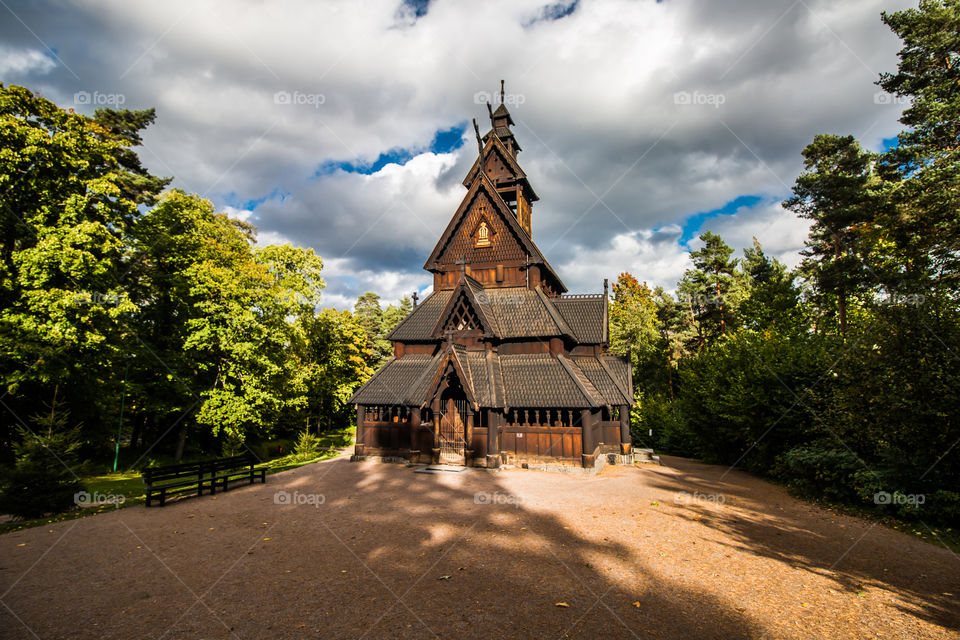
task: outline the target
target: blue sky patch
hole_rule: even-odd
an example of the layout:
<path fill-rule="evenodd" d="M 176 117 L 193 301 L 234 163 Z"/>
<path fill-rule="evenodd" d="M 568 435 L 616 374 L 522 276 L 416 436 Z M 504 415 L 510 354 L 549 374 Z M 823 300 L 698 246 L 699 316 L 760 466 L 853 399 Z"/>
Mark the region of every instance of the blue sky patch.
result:
<path fill-rule="evenodd" d="M 576 10 L 579 0 L 574 0 L 568 3 L 559 2 L 545 6 L 542 10 L 542 19 L 552 21 L 561 19 L 570 15 Z"/>
<path fill-rule="evenodd" d="M 427 14 L 430 2 L 430 0 L 403 0 L 402 4 L 405 8 L 409 8 L 417 19 Z"/>
<path fill-rule="evenodd" d="M 328 160 L 321 164 L 313 176 L 320 177 L 333 174 L 339 171 L 369 175 L 377 172 L 388 164 L 404 165 L 415 156 L 427 151 L 438 154 L 451 152 L 461 147 L 463 143 L 463 136 L 466 129 L 466 123 L 461 123 L 448 129 L 437 131 L 427 149 L 419 148 L 406 149 L 400 148 L 391 149 L 380 154 L 373 163 L 364 163 L 360 161 L 338 161 Z"/>
<path fill-rule="evenodd" d="M 233 207 L 239 210 L 247 210 L 252 211 L 268 200 L 278 200 L 282 202 L 290 194 L 280 191 L 280 189 L 275 189 L 266 195 L 259 198 L 251 199 L 241 202 L 235 192 L 231 192 L 224 197 L 224 201 L 227 206 Z"/>
<path fill-rule="evenodd" d="M 728 202 L 720 208 L 709 211 L 697 213 L 690 216 L 681 223 L 682 233 L 678 241 L 679 244 L 684 245 L 697 236 L 704 223 L 713 218 L 724 215 L 733 215 L 740 209 L 753 207 L 762 201 L 762 197 L 758 195 L 742 195 Z"/>
<path fill-rule="evenodd" d="M 571 15 L 577 8 L 579 0 L 573 0 L 566 2 L 557 2 L 543 6 L 536 16 L 523 24 L 524 28 L 529 28 L 539 22 L 547 22 L 556 21 Z"/>

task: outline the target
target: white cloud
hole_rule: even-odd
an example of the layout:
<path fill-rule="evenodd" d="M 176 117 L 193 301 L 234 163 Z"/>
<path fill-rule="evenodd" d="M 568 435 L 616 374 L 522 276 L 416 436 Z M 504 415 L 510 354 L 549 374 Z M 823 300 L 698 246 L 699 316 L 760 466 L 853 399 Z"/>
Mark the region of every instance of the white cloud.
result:
<path fill-rule="evenodd" d="M 13 75 L 18 76 L 30 73 L 41 75 L 47 74 L 57 66 L 56 61 L 43 52 L 35 49 L 21 49 L 0 45 L 0 76 L 5 76 Z"/>
<path fill-rule="evenodd" d="M 244 222 L 248 221 L 254 212 L 248 209 L 240 209 L 230 206 L 223 206 L 221 211 L 229 217 Z"/>
<path fill-rule="evenodd" d="M 175 184 L 212 199 L 219 207 L 266 199 L 246 217 L 260 227 L 260 242 L 285 239 L 314 249 L 327 260 L 328 299 L 344 307 L 369 287 L 388 300 L 431 281 L 420 267 L 465 192 L 459 183 L 476 154 L 470 125 L 465 146 L 451 154 L 422 153 L 404 166 L 388 166 L 372 176 L 343 173 L 314 177 L 326 161 L 371 162 L 390 149 L 427 149 L 435 133 L 476 117 L 486 132 L 486 107 L 473 101 L 478 91 L 496 93 L 504 77 L 522 153 L 519 158 L 541 199 L 533 209 L 534 237 L 571 289 L 597 291 L 602 279 L 630 269 L 638 278 L 668 284 L 683 271 L 684 251 L 667 231 L 694 214 L 716 209 L 742 195 L 757 195 L 772 203 L 785 198 L 801 166 L 800 152 L 817 132 L 852 133 L 873 149 L 897 132 L 901 105 L 874 103 L 878 73 L 895 70 L 899 41 L 881 22 L 873 0 L 813 0 L 794 4 L 747 0 L 738 3 L 613 0 L 581 2 L 570 16 L 525 27 L 548 4 L 543 0 L 495 0 L 479 3 L 434 0 L 422 18 L 399 14 L 400 0 L 349 3 L 285 0 L 275 3 L 193 2 L 135 3 L 113 0 L 93 6 L 28 4 L 17 9 L 19 17 L 44 41 L 53 43 L 68 69 L 36 51 L 36 37 L 15 20 L 0 23 L 0 58 L 18 81 L 69 107 L 77 91 L 123 94 L 128 108 L 157 107 L 158 122 L 146 133 L 141 156 L 155 174 L 176 176 Z M 772 204 L 710 222 L 732 244 L 742 246 L 755 231 L 774 254 L 789 260 L 801 243 L 802 228 Z M 722 96 L 722 103 L 676 104 L 675 92 Z M 315 97 L 297 104 L 275 100 L 277 91 Z M 883 7 L 890 12 L 914 4 L 908 0 L 889 0 Z M 13 59 L 6 52 L 33 52 Z"/>

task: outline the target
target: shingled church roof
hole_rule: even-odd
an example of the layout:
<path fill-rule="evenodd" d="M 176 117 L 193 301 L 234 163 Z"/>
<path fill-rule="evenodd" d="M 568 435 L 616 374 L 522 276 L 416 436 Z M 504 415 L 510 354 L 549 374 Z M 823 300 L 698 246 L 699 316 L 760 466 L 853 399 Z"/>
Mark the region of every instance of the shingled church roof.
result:
<path fill-rule="evenodd" d="M 447 358 L 455 358 L 463 375 L 460 381 L 478 407 L 570 408 L 610 406 L 632 404 L 632 390 L 629 385 L 629 366 L 624 360 L 611 356 L 552 356 L 548 353 L 526 354 L 500 354 L 491 350 L 470 351 L 459 345 L 448 345 L 435 356 L 411 354 L 389 360 L 349 401 L 354 404 L 424 406 L 430 399 L 430 382 L 441 372 Z"/>
<path fill-rule="evenodd" d="M 547 297 L 538 289 L 531 290 L 524 287 L 492 288 L 486 289 L 479 283 L 466 276 L 464 286 L 469 286 L 479 309 L 489 322 L 493 336 L 499 339 L 540 338 L 567 336 L 582 344 L 603 344 L 607 339 L 606 305 L 602 296 Z M 442 325 L 441 315 L 447 308 L 451 300 L 461 289 L 434 291 L 404 320 L 386 337 L 391 341 L 432 342 L 438 338 L 437 327 Z"/>

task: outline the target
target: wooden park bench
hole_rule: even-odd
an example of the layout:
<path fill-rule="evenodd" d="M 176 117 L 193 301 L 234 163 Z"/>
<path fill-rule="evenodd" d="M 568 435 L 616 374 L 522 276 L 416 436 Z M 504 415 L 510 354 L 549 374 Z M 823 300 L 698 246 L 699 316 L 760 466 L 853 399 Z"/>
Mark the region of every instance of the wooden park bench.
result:
<path fill-rule="evenodd" d="M 247 479 L 249 484 L 253 484 L 257 475 L 264 484 L 266 467 L 256 467 L 256 461 L 251 454 L 237 456 L 210 461 L 209 465 L 210 477 L 209 475 L 211 493 L 215 493 L 219 482 L 223 491 L 227 491 L 231 480 Z"/>
<path fill-rule="evenodd" d="M 145 486 L 146 507 L 150 507 L 155 496 L 159 498 L 160 506 L 164 506 L 168 495 L 173 495 L 195 490 L 199 496 L 203 494 L 205 463 L 201 462 L 194 462 L 152 467 L 143 470 L 142 476 Z"/>
<path fill-rule="evenodd" d="M 248 479 L 251 485 L 258 476 L 264 484 L 266 467 L 256 467 L 257 461 L 251 454 L 242 455 L 206 461 L 151 467 L 144 470 L 142 475 L 145 486 L 146 506 L 150 507 L 154 499 L 158 499 L 160 506 L 164 506 L 168 495 L 175 495 L 195 491 L 198 496 L 202 496 L 206 488 L 211 494 L 216 493 L 218 483 L 225 492 L 231 480 Z"/>

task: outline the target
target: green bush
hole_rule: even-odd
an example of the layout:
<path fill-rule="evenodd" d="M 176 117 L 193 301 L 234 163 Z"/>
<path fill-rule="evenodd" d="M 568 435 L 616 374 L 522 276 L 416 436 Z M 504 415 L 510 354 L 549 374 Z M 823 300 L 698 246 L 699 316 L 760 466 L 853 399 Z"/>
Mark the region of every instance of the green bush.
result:
<path fill-rule="evenodd" d="M 295 457 L 300 460 L 308 460 L 318 455 L 318 451 L 321 441 L 319 437 L 306 431 L 300 433 L 297 443 L 294 448 Z"/>
<path fill-rule="evenodd" d="M 829 352 L 825 343 L 814 336 L 800 335 L 793 336 L 767 332 L 743 330 L 735 334 L 719 340 L 702 351 L 698 357 L 682 364 L 679 403 L 689 431 L 695 456 L 710 462 L 736 466 L 767 475 L 783 453 L 812 439 L 816 433 L 817 424 L 811 409 L 812 398 L 805 390 L 816 386 L 829 366 Z"/>
<path fill-rule="evenodd" d="M 43 414 L 32 417 L 34 430 L 19 426 L 19 440 L 14 446 L 15 464 L 4 470 L 0 479 L 0 512 L 12 515 L 18 518 L 37 518 L 49 513 L 59 513 L 76 507 L 75 493 L 85 490 L 77 475 L 78 462 L 76 453 L 81 444 L 79 427 L 67 428 L 68 416 L 67 411 L 59 411 L 59 403 L 55 403 L 49 414 Z"/>
<path fill-rule="evenodd" d="M 926 496 L 926 502 L 921 508 L 923 514 L 929 514 L 929 518 L 934 521 L 956 523 L 960 522 L 960 496 L 957 492 L 945 490 L 936 490 L 931 494 Z"/>
<path fill-rule="evenodd" d="M 818 442 L 793 448 L 781 456 L 775 469 L 775 474 L 792 488 L 809 497 L 824 498 L 855 503 L 864 500 L 863 492 L 858 491 L 858 482 L 863 483 L 863 477 L 858 475 L 863 468 L 856 455 L 846 449 L 823 442 Z M 875 490 L 869 493 L 871 501 Z"/>
<path fill-rule="evenodd" d="M 688 456 L 693 455 L 692 437 L 677 409 L 665 394 L 651 393 L 638 395 L 635 406 L 631 409 L 631 435 L 634 446 L 648 447 L 673 455 Z M 652 429 L 653 437 L 649 435 Z"/>

